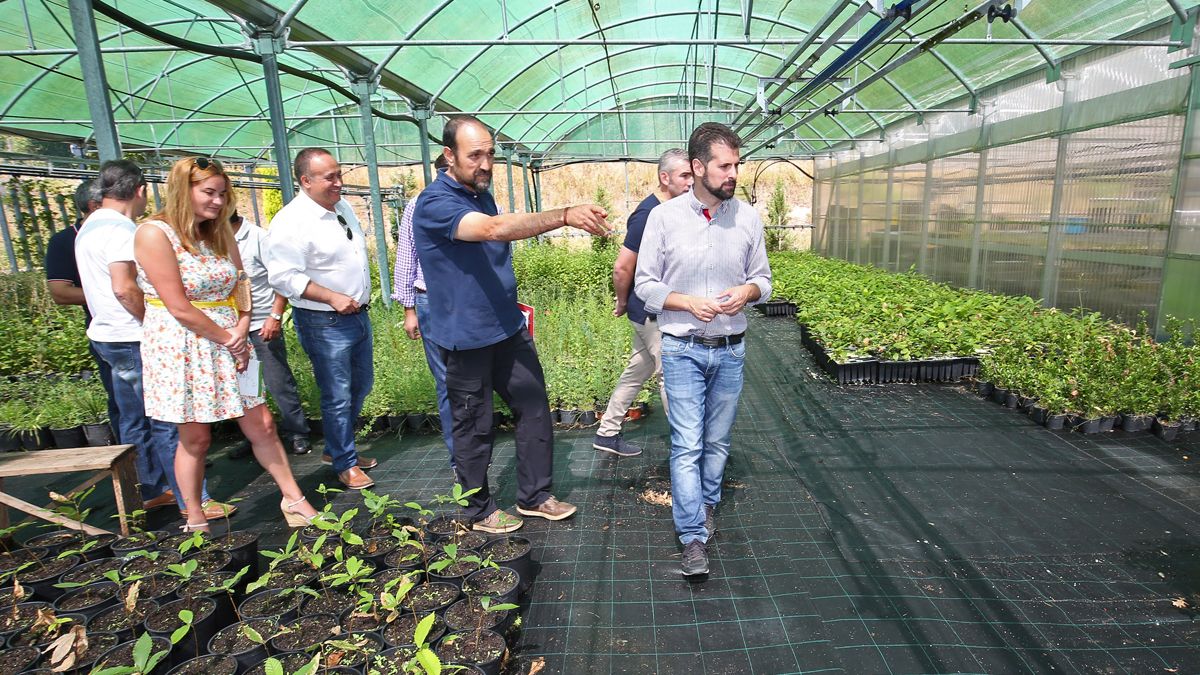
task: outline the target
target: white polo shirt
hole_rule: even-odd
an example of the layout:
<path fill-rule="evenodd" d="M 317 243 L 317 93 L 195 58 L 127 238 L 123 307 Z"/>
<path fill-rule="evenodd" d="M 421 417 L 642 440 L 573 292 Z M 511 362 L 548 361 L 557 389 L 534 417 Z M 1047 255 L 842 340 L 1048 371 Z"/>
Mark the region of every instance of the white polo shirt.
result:
<path fill-rule="evenodd" d="M 87 330 L 87 337 L 96 342 L 141 342 L 142 325 L 117 299 L 112 288 L 112 278 L 109 265 L 120 262 L 134 262 L 133 244 L 136 224 L 124 215 L 112 209 L 102 208 L 92 213 L 81 225 L 75 243 L 75 256 L 88 309 L 93 318 Z"/>
<path fill-rule="evenodd" d="M 344 199 L 335 204 L 334 211 L 328 211 L 302 191 L 275 215 L 268 230 L 265 254 L 269 283 L 275 290 L 289 299 L 293 306 L 317 311 L 334 311 L 328 304 L 306 299 L 301 296 L 310 281 L 354 299 L 361 305 L 369 302 L 371 291 L 370 275 L 365 236 L 352 209 Z M 336 220 L 339 213 L 347 223 L 345 228 Z M 347 227 L 353 237 L 347 238 Z"/>

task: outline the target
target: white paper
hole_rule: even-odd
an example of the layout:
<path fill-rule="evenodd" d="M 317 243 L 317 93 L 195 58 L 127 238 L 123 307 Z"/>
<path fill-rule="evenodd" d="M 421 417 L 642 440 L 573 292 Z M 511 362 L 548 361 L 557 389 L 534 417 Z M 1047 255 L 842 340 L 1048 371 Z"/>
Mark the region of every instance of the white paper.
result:
<path fill-rule="evenodd" d="M 257 358 L 255 352 L 251 349 L 251 357 L 245 370 L 238 374 L 237 380 L 241 395 L 244 397 L 256 397 L 260 396 L 261 384 L 261 363 Z"/>

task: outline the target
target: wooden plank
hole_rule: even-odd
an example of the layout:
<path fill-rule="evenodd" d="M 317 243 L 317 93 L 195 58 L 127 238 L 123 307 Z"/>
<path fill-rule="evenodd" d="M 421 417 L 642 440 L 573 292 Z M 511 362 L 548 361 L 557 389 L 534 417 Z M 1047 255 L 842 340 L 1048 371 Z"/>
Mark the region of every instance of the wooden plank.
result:
<path fill-rule="evenodd" d="M 9 516 L 7 507 L 0 503 L 0 529 L 7 529 L 9 526 Z M 3 494 L 4 484 L 4 479 L 0 476 L 0 494 Z"/>
<path fill-rule="evenodd" d="M 111 532 L 72 520 L 48 510 L 4 493 L 0 491 L 0 503 L 45 520 L 56 523 L 70 529 L 78 530 L 82 527 L 83 531 L 90 535 L 105 534 L 111 534 Z"/>
<path fill-rule="evenodd" d="M 143 506 L 138 485 L 133 455 L 129 454 L 120 459 L 116 464 L 111 472 L 121 534 L 125 536 L 129 536 L 129 515 L 135 511 L 142 510 Z"/>
<path fill-rule="evenodd" d="M 111 472 L 107 471 L 99 471 L 84 482 L 65 493 L 63 493 L 66 497 L 70 498 L 103 480 L 109 478 Z M 47 510 L 53 510 L 56 504 L 52 503 L 44 507 Z M 32 520 L 34 516 L 29 516 L 24 520 Z M 4 480 L 0 477 L 0 481 Z"/>
<path fill-rule="evenodd" d="M 133 445 L 120 445 L 84 448 L 75 448 L 35 451 L 26 453 L 7 453 L 0 457 L 0 477 L 34 475 L 83 471 L 109 470 L 124 454 L 132 451 Z"/>

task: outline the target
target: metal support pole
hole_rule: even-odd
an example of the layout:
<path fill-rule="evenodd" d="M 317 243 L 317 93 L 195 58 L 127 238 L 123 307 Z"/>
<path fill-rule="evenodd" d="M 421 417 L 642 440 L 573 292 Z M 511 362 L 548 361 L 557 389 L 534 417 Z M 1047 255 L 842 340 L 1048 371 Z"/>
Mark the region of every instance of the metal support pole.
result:
<path fill-rule="evenodd" d="M 391 306 L 391 298 L 388 290 L 391 277 L 388 264 L 388 251 L 386 229 L 384 222 L 378 166 L 377 152 L 374 142 L 374 122 L 371 109 L 371 97 L 378 85 L 378 79 L 370 80 L 355 80 L 351 82 L 351 89 L 358 95 L 361 120 L 361 132 L 369 180 L 372 217 L 375 233 L 377 263 L 382 290 L 381 296 L 385 307 Z"/>
<path fill-rule="evenodd" d="M 508 208 L 509 213 L 515 213 L 515 187 L 513 179 L 513 154 L 511 151 L 506 157 L 508 196 Z"/>
<path fill-rule="evenodd" d="M 854 240 L 854 261 L 857 265 L 862 263 L 861 248 L 861 244 L 863 217 L 864 177 L 865 172 L 861 170 L 861 154 L 860 156 L 860 170 L 858 174 L 858 181 L 857 204 Z"/>
<path fill-rule="evenodd" d="M 102 161 L 118 159 L 122 155 L 120 143 L 114 121 L 102 56 L 100 50 L 91 0 L 69 0 L 71 21 L 80 64 L 82 79 L 99 156 Z"/>
<path fill-rule="evenodd" d="M 288 144 L 284 107 L 279 78 L 278 55 L 285 49 L 283 39 L 273 35 L 268 31 L 252 36 L 252 43 L 256 52 L 262 57 L 264 84 L 267 93 L 268 111 L 274 145 L 273 152 L 278 172 L 282 200 L 285 205 L 293 199 L 295 192 L 290 164 L 291 159 Z"/>
<path fill-rule="evenodd" d="M 895 168 L 893 163 L 894 153 L 889 152 L 889 166 L 887 172 L 884 212 L 884 234 L 881 260 L 883 268 L 887 270 L 892 270 L 891 251 L 893 208 L 894 174 Z M 897 231 L 896 251 L 897 265 L 898 269 L 899 251 L 900 245 L 898 232 Z"/>
<path fill-rule="evenodd" d="M 1059 264 L 1061 256 L 1062 237 L 1065 227 L 1061 217 L 1063 198 L 1063 192 L 1067 169 L 1070 135 L 1061 132 L 1066 126 L 1073 98 L 1074 88 L 1071 84 L 1072 80 L 1067 73 L 1063 73 L 1060 80 L 1063 91 L 1063 100 L 1060 112 L 1060 134 L 1057 141 L 1055 172 L 1048 221 L 1049 227 L 1040 294 L 1043 305 L 1050 307 L 1056 306 L 1059 277 Z"/>
<path fill-rule="evenodd" d="M 927 160 L 925 177 L 922 198 L 922 210 L 920 218 L 921 233 L 917 267 L 919 274 L 928 275 L 927 265 L 928 261 L 927 251 L 929 243 L 930 215 L 933 187 L 933 160 Z"/>
<path fill-rule="evenodd" d="M 813 176 L 811 196 L 810 215 L 811 232 L 816 233 L 820 210 L 820 182 L 818 178 L 817 161 L 813 161 Z M 814 239 L 810 236 L 810 250 L 821 250 Z M 826 218 L 826 224 L 820 229 L 822 236 L 826 236 L 828 232 L 828 224 Z"/>
<path fill-rule="evenodd" d="M 64 227 L 64 229 L 72 226 L 73 224 L 70 214 L 67 209 L 65 196 L 61 194 L 57 194 L 55 197 L 56 203 L 59 209 Z"/>
<path fill-rule="evenodd" d="M 980 149 L 977 170 L 975 197 L 975 203 L 968 275 L 968 287 L 982 290 L 981 271 L 981 248 L 984 206 L 986 198 L 986 178 L 989 148 L 985 146 Z"/>
<path fill-rule="evenodd" d="M 431 162 L 431 154 L 429 145 L 428 130 L 428 120 L 432 115 L 432 111 L 427 107 L 414 107 L 413 114 L 417 121 L 419 135 L 423 174 L 426 187 L 431 184 L 433 180 L 433 172 Z"/>
<path fill-rule="evenodd" d="M 539 168 L 541 162 L 532 162 L 531 168 L 534 191 L 533 190 L 534 200 L 534 212 L 542 212 L 542 199 L 540 173 Z"/>
<path fill-rule="evenodd" d="M 151 183 L 151 188 L 154 200 L 155 209 L 162 209 L 163 203 L 160 193 L 159 183 Z"/>
<path fill-rule="evenodd" d="M 527 213 L 533 212 L 533 204 L 526 164 L 528 162 L 522 162 L 521 169 L 523 184 L 525 207 Z"/>
<path fill-rule="evenodd" d="M 247 190 L 249 192 L 253 216 L 254 223 L 262 226 L 263 224 L 260 216 L 257 195 L 257 189 L 251 188 Z"/>
<path fill-rule="evenodd" d="M 3 201 L 0 197 L 0 234 L 2 236 L 9 267 L 10 274 L 18 271 L 17 260 L 8 224 L 7 216 L 3 207 Z"/>
<path fill-rule="evenodd" d="M 393 236 L 393 241 L 398 243 L 398 239 L 402 223 L 402 217 L 403 211 L 407 205 L 407 200 L 403 194 L 402 194 L 393 201 L 395 223 L 395 233 Z"/>
<path fill-rule="evenodd" d="M 10 189 L 10 200 L 14 213 L 14 219 L 17 231 L 18 240 L 27 271 L 33 268 L 32 260 L 30 255 L 27 235 L 24 224 L 24 218 L 20 201 L 20 196 L 15 183 Z"/>
<path fill-rule="evenodd" d="M 41 225 L 38 220 L 38 216 L 33 197 L 32 190 L 25 193 L 26 203 L 28 213 L 27 215 L 30 226 L 29 230 L 33 233 L 36 254 L 39 261 L 44 257 L 45 251 L 44 241 L 41 230 Z"/>
<path fill-rule="evenodd" d="M 824 215 L 825 223 L 829 233 L 826 239 L 827 245 L 826 254 L 836 258 L 839 253 L 837 248 L 839 240 L 843 237 L 841 211 L 841 207 L 838 203 L 839 197 L 840 182 L 838 173 L 839 165 L 836 160 L 831 158 L 832 166 L 832 176 L 831 180 L 829 204 Z M 836 217 L 831 223 L 831 217 L 835 213 Z M 842 256 L 844 260 L 848 256 Z M 837 211 L 834 211 L 836 205 Z"/>

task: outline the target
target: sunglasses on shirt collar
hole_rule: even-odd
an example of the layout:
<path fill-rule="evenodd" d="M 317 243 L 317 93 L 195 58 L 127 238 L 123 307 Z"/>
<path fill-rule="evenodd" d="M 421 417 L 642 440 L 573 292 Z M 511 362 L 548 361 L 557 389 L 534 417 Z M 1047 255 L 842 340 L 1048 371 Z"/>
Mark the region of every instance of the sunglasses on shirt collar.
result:
<path fill-rule="evenodd" d="M 344 228 L 346 235 L 347 239 L 351 241 L 353 240 L 353 235 L 352 231 L 349 227 L 347 222 L 344 217 L 340 214 L 336 214 L 336 217 L 340 225 Z"/>

